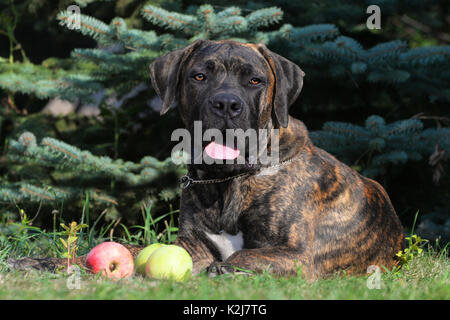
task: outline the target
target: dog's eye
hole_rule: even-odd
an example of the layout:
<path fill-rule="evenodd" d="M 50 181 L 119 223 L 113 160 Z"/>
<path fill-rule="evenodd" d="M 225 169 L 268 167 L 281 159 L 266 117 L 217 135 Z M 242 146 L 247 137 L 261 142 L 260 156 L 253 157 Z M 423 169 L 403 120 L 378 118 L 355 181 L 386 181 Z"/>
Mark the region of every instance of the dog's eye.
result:
<path fill-rule="evenodd" d="M 200 73 L 196 74 L 193 77 L 194 79 L 198 81 L 202 81 L 206 79 L 206 76 L 204 74 Z"/>
<path fill-rule="evenodd" d="M 261 83 L 261 79 L 257 78 L 253 78 L 248 82 L 253 85 L 257 85 L 257 84 Z"/>

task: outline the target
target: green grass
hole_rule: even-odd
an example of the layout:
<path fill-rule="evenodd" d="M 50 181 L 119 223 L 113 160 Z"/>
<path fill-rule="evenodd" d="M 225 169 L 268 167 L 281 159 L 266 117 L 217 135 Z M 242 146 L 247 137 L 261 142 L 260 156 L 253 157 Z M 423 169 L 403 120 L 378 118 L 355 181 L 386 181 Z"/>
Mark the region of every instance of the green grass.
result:
<path fill-rule="evenodd" d="M 54 274 L 33 272 L 25 274 L 21 273 L 0 273 L 0 299 L 156 299 L 313 299 L 450 299 L 450 264 L 448 258 L 443 256 L 439 257 L 433 253 L 425 252 L 411 261 L 409 270 L 405 269 L 396 274 L 383 273 L 381 277 L 382 285 L 381 289 L 367 289 L 367 276 L 357 277 L 339 275 L 309 283 L 300 277 L 291 277 L 277 278 L 267 274 L 249 276 L 237 275 L 209 278 L 205 275 L 200 275 L 181 283 L 166 281 L 157 281 L 135 276 L 129 279 L 116 282 L 85 274 L 80 277 L 80 289 L 69 289 L 67 283 L 73 278 L 64 274 Z"/>
<path fill-rule="evenodd" d="M 61 231 L 46 232 L 32 225 L 25 215 L 22 215 L 22 221 L 14 224 L 0 223 L 0 299 L 183 299 L 373 299 L 450 299 L 450 262 L 446 248 L 438 252 L 431 248 L 415 254 L 408 264 L 396 272 L 385 272 L 381 274 L 381 289 L 369 289 L 367 285 L 368 278 L 374 275 L 351 276 L 340 273 L 325 279 L 309 282 L 299 276 L 278 278 L 269 274 L 251 275 L 226 275 L 210 279 L 204 274 L 193 277 L 185 282 L 159 281 L 136 276 L 116 282 L 83 272 L 79 276 L 79 289 L 73 288 L 75 276 L 63 273 L 57 274 L 38 272 L 8 272 L 5 262 L 7 258 L 33 255 L 48 256 L 62 256 L 65 251 L 59 239 L 68 236 Z M 178 212 L 172 210 L 167 214 L 156 219 L 151 218 L 151 206 L 143 206 L 142 213 L 143 225 L 128 227 L 113 221 L 100 228 L 97 220 L 79 234 L 78 253 L 85 254 L 93 245 L 106 240 L 110 240 L 115 227 L 121 229 L 124 235 L 113 240 L 124 243 L 146 244 L 158 241 L 169 243 L 175 239 L 177 229 L 174 225 L 174 217 Z M 87 210 L 82 218 L 88 218 L 89 214 Z"/>

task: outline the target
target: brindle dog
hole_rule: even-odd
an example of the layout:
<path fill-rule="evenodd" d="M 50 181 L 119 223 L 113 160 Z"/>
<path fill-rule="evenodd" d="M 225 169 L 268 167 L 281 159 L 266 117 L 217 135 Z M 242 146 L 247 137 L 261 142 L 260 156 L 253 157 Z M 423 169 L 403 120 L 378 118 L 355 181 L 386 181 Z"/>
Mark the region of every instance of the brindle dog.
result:
<path fill-rule="evenodd" d="M 303 85 L 304 72 L 294 63 L 270 51 L 263 45 L 245 44 L 233 41 L 203 41 L 199 40 L 185 48 L 163 55 L 150 65 L 152 85 L 162 100 L 162 115 L 177 101 L 180 114 L 186 128 L 192 132 L 194 121 L 202 121 L 202 129 L 216 128 L 222 131 L 229 129 L 279 129 L 279 166 L 276 174 L 268 175 L 257 174 L 265 167 L 259 163 L 251 165 L 246 157 L 244 164 L 188 164 L 189 178 L 194 180 L 223 179 L 215 183 L 193 183 L 183 190 L 181 200 L 179 233 L 176 244 L 184 247 L 193 257 L 194 274 L 206 270 L 213 275 L 236 271 L 236 267 L 260 272 L 266 270 L 279 275 L 296 274 L 300 267 L 305 278 L 314 279 L 341 270 L 357 273 L 365 272 L 370 264 L 391 268 L 395 263 L 395 255 L 403 246 L 403 232 L 401 224 L 385 191 L 377 182 L 362 176 L 323 150 L 311 144 L 305 124 L 288 115 L 288 109 L 298 97 Z M 51 267 L 60 264 L 60 260 L 52 260 Z M 35 268 L 49 259 L 34 263 Z M 139 250 L 132 248 L 134 255 Z M 267 150 L 272 147 L 269 140 Z"/>

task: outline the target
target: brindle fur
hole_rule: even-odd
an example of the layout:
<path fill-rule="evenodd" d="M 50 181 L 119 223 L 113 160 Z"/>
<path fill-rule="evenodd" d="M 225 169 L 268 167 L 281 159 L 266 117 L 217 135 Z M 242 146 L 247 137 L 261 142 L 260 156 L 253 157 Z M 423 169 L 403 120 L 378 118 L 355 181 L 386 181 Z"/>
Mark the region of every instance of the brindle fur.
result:
<path fill-rule="evenodd" d="M 243 128 L 280 128 L 280 162 L 294 157 L 293 161 L 286 163 L 273 175 L 251 175 L 220 183 L 192 185 L 182 191 L 180 211 L 179 234 L 176 243 L 186 249 L 193 258 L 195 274 L 207 269 L 212 275 L 231 271 L 236 267 L 259 271 L 268 270 L 278 275 L 295 275 L 300 267 L 306 279 L 314 279 L 341 270 L 357 273 L 365 272 L 369 265 L 392 267 L 395 263 L 395 253 L 403 247 L 402 227 L 387 194 L 377 182 L 362 176 L 328 153 L 312 144 L 305 126 L 301 121 L 288 116 L 288 108 L 294 102 L 303 86 L 303 71 L 290 61 L 270 51 L 263 45 L 243 44 L 232 41 L 198 41 L 185 48 L 168 54 L 157 59 L 151 66 L 152 84 L 163 102 L 161 114 L 165 113 L 177 98 L 180 114 L 187 128 L 192 131 L 193 120 L 202 120 L 204 128 Z M 219 92 L 232 92 L 244 100 L 245 110 L 239 119 L 225 120 L 212 116 L 208 111 L 208 98 Z M 250 169 L 244 165 L 189 165 L 190 174 L 194 180 L 225 177 Z M 235 252 L 224 261 L 214 244 L 205 233 L 218 234 L 222 230 L 233 235 L 243 232 L 244 248 Z M 242 85 L 251 74 L 264 75 L 264 85 L 257 89 Z M 212 80 L 205 84 L 196 84 L 189 79 L 190 73 L 200 71 L 206 71 Z M 52 264 L 64 265 L 65 259 L 53 259 Z M 133 248 L 134 256 L 140 248 Z"/>
<path fill-rule="evenodd" d="M 235 235 L 240 229 L 244 234 L 244 250 L 236 252 L 226 260 L 223 266 L 231 265 L 257 271 L 269 270 L 280 275 L 295 274 L 300 266 L 307 278 L 315 278 L 344 269 L 350 272 L 365 272 L 369 265 L 392 267 L 395 263 L 394 254 L 401 249 L 403 241 L 402 227 L 386 193 L 378 183 L 362 176 L 326 152 L 312 145 L 308 138 L 305 126 L 298 120 L 290 118 L 288 129 L 282 129 L 283 134 L 289 135 L 289 150 L 295 149 L 296 160 L 281 167 L 277 175 L 256 175 L 236 179 L 230 182 L 211 185 L 194 185 L 183 191 L 181 205 L 180 226 L 178 243 L 186 248 L 194 258 L 197 272 L 212 263 L 215 271 L 220 273 L 227 270 L 217 270 L 221 255 L 201 232 L 217 233 L 222 230 Z"/>

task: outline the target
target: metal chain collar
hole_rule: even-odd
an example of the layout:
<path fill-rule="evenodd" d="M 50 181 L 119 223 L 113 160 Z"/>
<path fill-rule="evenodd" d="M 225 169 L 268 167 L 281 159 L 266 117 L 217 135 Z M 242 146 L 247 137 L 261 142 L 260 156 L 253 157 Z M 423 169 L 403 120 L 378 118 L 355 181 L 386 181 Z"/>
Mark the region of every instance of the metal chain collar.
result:
<path fill-rule="evenodd" d="M 283 165 L 291 162 L 295 160 L 300 156 L 298 155 L 294 157 L 293 157 L 278 164 L 260 169 L 248 172 L 243 173 L 228 177 L 220 179 L 215 179 L 195 180 L 193 179 L 187 174 L 179 179 L 179 183 L 182 184 L 182 188 L 185 189 L 191 185 L 192 184 L 209 184 L 226 182 L 227 181 L 232 180 L 239 177 L 252 175 L 264 169 L 266 170 L 269 169 L 279 167 Z"/>

